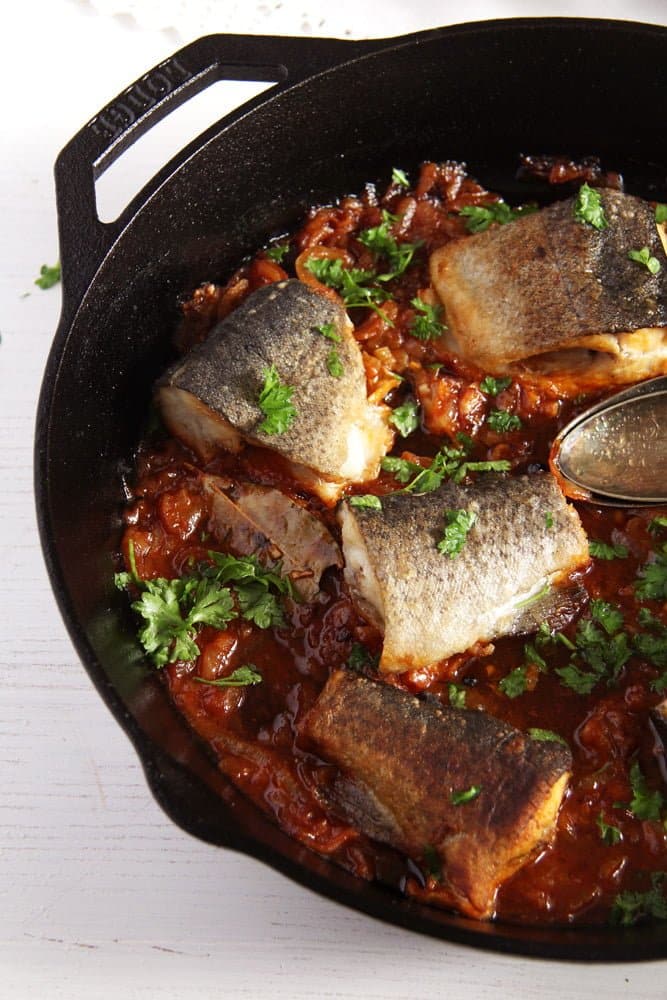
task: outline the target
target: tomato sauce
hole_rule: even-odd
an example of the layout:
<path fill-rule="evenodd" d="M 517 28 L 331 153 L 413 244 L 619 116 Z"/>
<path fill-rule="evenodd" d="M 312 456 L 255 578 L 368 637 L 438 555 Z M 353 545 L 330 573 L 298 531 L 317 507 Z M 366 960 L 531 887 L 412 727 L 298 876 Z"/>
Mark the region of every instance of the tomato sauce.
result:
<path fill-rule="evenodd" d="M 393 453 L 422 462 L 461 432 L 472 439 L 474 460 L 508 459 L 514 472 L 546 467 L 552 440 L 565 422 L 600 396 L 600 389 L 574 394 L 554 378 L 520 376 L 493 398 L 479 389 L 483 375 L 448 352 L 439 339 L 424 342 L 410 335 L 415 297 L 435 303 L 427 272 L 428 252 L 466 231 L 459 208 L 496 201 L 456 164 L 425 164 L 412 192 L 394 182 L 380 200 L 371 186 L 361 198 L 344 198 L 338 206 L 314 209 L 279 264 L 262 250 L 224 285 L 206 284 L 185 303 L 175 342 L 181 352 L 205 338 L 211 328 L 258 286 L 296 275 L 317 284 L 303 264 L 309 253 L 346 254 L 356 267 L 373 267 L 372 255 L 355 235 L 380 223 L 384 208 L 400 219 L 400 240 L 423 243 L 412 265 L 392 286 L 393 299 L 379 313 L 358 309 L 351 313 L 364 361 L 370 397 L 396 405 L 410 390 L 421 405 L 421 426 Z M 649 790 L 667 792 L 662 746 L 648 712 L 665 697 L 651 688 L 661 671 L 636 652 L 609 685 L 604 678 L 586 695 L 567 687 L 554 671 L 570 659 L 567 645 L 555 643 L 542 652 L 549 669 L 527 665 L 525 693 L 510 699 L 498 683 L 526 661 L 524 646 L 532 637 L 504 638 L 425 669 L 384 679 L 416 693 L 428 693 L 448 704 L 450 683 L 465 687 L 467 708 L 482 709 L 525 731 L 532 727 L 556 731 L 570 746 L 574 760 L 573 775 L 561 809 L 554 842 L 499 888 L 495 918 L 511 922 L 564 924 L 605 922 L 620 892 L 647 890 L 651 872 L 667 871 L 667 832 L 661 819 L 638 819 L 627 806 L 632 798 L 630 766 L 638 760 Z M 378 879 L 437 905 L 449 903 L 434 877 L 391 849 L 375 843 L 324 808 L 317 793 L 334 769 L 298 744 L 299 723 L 316 700 L 330 673 L 348 662 L 354 643 L 362 642 L 371 653 L 379 652 L 382 638 L 357 614 L 338 570 L 330 569 L 323 578 L 320 595 L 311 603 L 285 602 L 286 627 L 262 630 L 239 617 L 222 630 L 206 626 L 197 635 L 198 659 L 167 664 L 161 671 L 172 699 L 232 782 L 297 840 L 365 879 Z M 146 439 L 138 454 L 133 495 L 125 513 L 124 562 L 129 567 L 131 548 L 140 579 L 181 577 L 221 545 L 211 536 L 209 503 L 200 485 L 199 470 L 276 487 L 308 506 L 336 534 L 333 512 L 303 490 L 279 456 L 252 446 L 235 456 L 221 453 L 205 467 L 179 442 L 159 436 Z M 658 543 L 648 524 L 667 510 L 621 510 L 578 503 L 577 508 L 589 538 L 627 548 L 627 557 L 594 561 L 579 577 L 590 597 L 606 600 L 621 610 L 629 636 L 639 631 L 638 614 L 642 604 L 665 621 L 665 608 L 656 601 L 638 601 L 633 583 Z M 254 664 L 264 680 L 255 686 L 220 688 L 196 681 L 224 677 L 245 663 Z M 521 429 L 497 434 L 485 421 L 491 407 L 510 411 L 521 418 Z M 384 471 L 369 490 L 380 495 L 397 488 L 394 477 Z M 612 842 L 602 835 L 601 821 L 616 829 Z M 565 638 L 575 639 L 576 621 L 564 628 Z"/>

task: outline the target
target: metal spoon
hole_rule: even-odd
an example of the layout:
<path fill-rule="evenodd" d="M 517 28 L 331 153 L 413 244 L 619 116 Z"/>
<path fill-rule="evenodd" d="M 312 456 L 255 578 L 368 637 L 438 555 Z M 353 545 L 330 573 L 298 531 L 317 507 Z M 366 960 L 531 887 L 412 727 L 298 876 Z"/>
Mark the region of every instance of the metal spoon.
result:
<path fill-rule="evenodd" d="M 551 469 L 561 478 L 564 491 L 570 496 L 603 505 L 624 506 L 667 504 L 667 377 L 659 377 L 627 389 L 595 405 L 571 421 L 555 439 L 550 458 Z"/>

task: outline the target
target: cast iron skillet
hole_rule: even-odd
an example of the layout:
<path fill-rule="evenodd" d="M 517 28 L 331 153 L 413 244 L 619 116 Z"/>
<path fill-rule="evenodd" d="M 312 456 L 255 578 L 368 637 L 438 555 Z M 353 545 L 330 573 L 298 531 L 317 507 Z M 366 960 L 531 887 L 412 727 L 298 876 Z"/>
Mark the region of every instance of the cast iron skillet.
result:
<path fill-rule="evenodd" d="M 381 886 L 356 879 L 293 842 L 228 784 L 173 709 L 142 657 L 125 597 L 112 588 L 113 555 L 119 545 L 123 484 L 149 403 L 152 382 L 168 361 L 179 296 L 208 279 L 223 279 L 248 254 L 274 236 L 296 227 L 308 205 L 361 189 L 366 180 L 385 180 L 392 165 L 414 170 L 422 159 L 461 159 L 491 189 L 525 199 L 514 178 L 518 152 L 599 154 L 606 168 L 622 170 L 629 191 L 663 200 L 667 191 L 667 134 L 661 124 L 667 87 L 667 30 L 638 24 L 567 19 L 498 21 L 446 28 L 394 39 L 353 42 L 325 39 L 212 36 L 194 42 L 137 81 L 86 125 L 63 150 L 55 166 L 63 281 L 63 313 L 46 369 L 39 405 L 36 436 L 36 493 L 42 544 L 58 602 L 76 648 L 97 689 L 136 747 L 156 798 L 179 826 L 204 840 L 251 854 L 318 892 L 393 923 L 450 940 L 533 956 L 615 961 L 667 956 L 667 924 L 628 929 L 547 929 L 478 923 L 405 900 Z M 217 123 L 166 165 L 113 224 L 101 224 L 96 216 L 94 180 L 132 142 L 172 108 L 219 79 L 278 81 L 275 87 Z"/>

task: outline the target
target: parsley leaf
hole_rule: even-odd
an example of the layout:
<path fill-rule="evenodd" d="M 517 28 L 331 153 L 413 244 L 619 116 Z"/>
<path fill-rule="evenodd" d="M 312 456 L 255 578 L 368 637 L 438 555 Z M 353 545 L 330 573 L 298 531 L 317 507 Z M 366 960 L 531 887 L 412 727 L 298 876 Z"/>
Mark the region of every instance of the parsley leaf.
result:
<path fill-rule="evenodd" d="M 437 544 L 437 549 L 440 554 L 453 558 L 457 557 L 463 549 L 467 536 L 476 520 L 476 514 L 462 509 L 449 509 L 444 511 L 445 525 L 441 539 Z"/>
<path fill-rule="evenodd" d="M 609 561 L 618 558 L 626 558 L 628 555 L 628 548 L 622 544 L 608 544 L 598 540 L 593 539 L 589 539 L 589 552 L 592 557 Z"/>
<path fill-rule="evenodd" d="M 511 467 L 511 463 L 505 459 L 491 461 L 475 462 L 466 461 L 466 450 L 444 446 L 436 453 L 428 467 L 389 455 L 382 460 L 381 467 L 384 471 L 392 472 L 397 480 L 405 485 L 405 492 L 422 493 L 430 492 L 440 487 L 445 479 L 451 479 L 455 482 L 460 482 L 470 472 L 507 472 Z"/>
<path fill-rule="evenodd" d="M 664 802 L 662 794 L 658 791 L 650 791 L 647 784 L 646 779 L 642 772 L 638 761 L 634 761 L 630 769 L 630 780 L 633 796 L 627 807 L 638 820 L 660 820 L 661 812 Z"/>
<path fill-rule="evenodd" d="M 397 429 L 402 437 L 406 437 L 419 427 L 419 408 L 416 400 L 410 397 L 400 406 L 394 409 L 390 415 L 389 420 Z"/>
<path fill-rule="evenodd" d="M 355 641 L 352 645 L 347 664 L 350 668 L 356 671 L 362 670 L 368 666 L 376 666 L 380 656 L 372 656 L 366 647 L 361 643 Z"/>
<path fill-rule="evenodd" d="M 478 785 L 471 785 L 468 789 L 459 791 L 454 791 L 451 793 L 450 800 L 452 804 L 458 806 L 472 801 L 478 797 L 482 791 L 482 787 Z"/>
<path fill-rule="evenodd" d="M 275 594 L 271 593 L 268 589 L 268 585 L 262 580 L 249 580 L 238 582 L 235 587 L 238 602 L 243 618 L 256 624 L 259 628 L 264 629 L 275 626 L 281 626 L 285 624 L 283 615 Z"/>
<path fill-rule="evenodd" d="M 667 667 L 667 634 L 660 636 L 649 635 L 642 633 L 638 633 L 633 638 L 633 645 L 639 654 L 654 665 L 660 668 Z"/>
<path fill-rule="evenodd" d="M 341 343 L 341 336 L 337 333 L 335 325 L 333 322 L 328 322 L 314 328 L 319 333 L 327 339 L 336 343 Z"/>
<path fill-rule="evenodd" d="M 603 842 L 608 846 L 612 846 L 619 843 L 622 839 L 622 834 L 620 829 L 612 825 L 607 823 L 604 819 L 602 811 L 596 819 L 596 823 L 600 831 L 600 835 Z"/>
<path fill-rule="evenodd" d="M 519 417 L 503 410 L 492 410 L 487 417 L 487 423 L 492 430 L 497 433 L 504 433 L 522 428 L 522 423 Z"/>
<path fill-rule="evenodd" d="M 664 883 L 667 876 L 666 872 L 654 872 L 651 876 L 651 889 L 645 892 L 624 891 L 616 897 L 610 916 L 610 922 L 615 925 L 630 926 L 636 923 L 642 918 L 649 917 L 663 920 L 667 919 L 667 900 L 664 893 Z"/>
<path fill-rule="evenodd" d="M 411 262 L 415 252 L 421 245 L 421 243 L 399 243 L 390 231 L 392 225 L 398 221 L 398 217 L 390 214 L 387 210 L 382 210 L 382 220 L 379 225 L 362 231 L 358 237 L 359 241 L 369 249 L 377 257 L 383 257 L 387 259 L 390 269 L 389 273 L 376 276 L 378 281 L 389 281 L 403 274 Z"/>
<path fill-rule="evenodd" d="M 483 393 L 490 395 L 495 396 L 506 389 L 510 385 L 512 381 L 511 377 L 495 378 L 492 376 L 488 375 L 480 382 L 480 388 Z"/>
<path fill-rule="evenodd" d="M 600 193 L 585 182 L 580 188 L 575 200 L 573 214 L 576 221 L 587 224 L 600 231 L 608 227 L 608 222 L 604 214 Z"/>
<path fill-rule="evenodd" d="M 667 600 L 667 544 L 656 556 L 655 560 L 647 562 L 638 573 L 640 579 L 635 584 L 635 592 L 640 599 L 659 600 Z"/>
<path fill-rule="evenodd" d="M 289 251 L 289 244 L 277 244 L 265 249 L 265 256 L 270 260 L 277 263 L 281 263 Z"/>
<path fill-rule="evenodd" d="M 400 483 L 405 484 L 409 482 L 412 477 L 421 473 L 425 470 L 420 464 L 412 462 L 408 460 L 392 456 L 387 456 L 381 460 L 381 468 L 385 471 L 391 472 Z"/>
<path fill-rule="evenodd" d="M 629 250 L 627 255 L 630 260 L 644 266 L 653 275 L 659 273 L 661 269 L 660 261 L 655 257 L 651 255 L 649 246 L 645 246 L 639 250 Z"/>
<path fill-rule="evenodd" d="M 374 272 L 356 268 L 344 268 L 341 258 L 317 258 L 310 256 L 304 264 L 317 280 L 339 292 L 347 308 L 370 308 L 381 316 L 389 325 L 393 325 L 386 315 L 377 306 L 391 298 L 390 294 L 377 285 L 369 286 L 376 278 Z"/>
<path fill-rule="evenodd" d="M 546 672 L 547 668 L 546 662 L 540 655 L 532 643 L 526 643 L 524 646 L 524 655 L 527 663 L 536 666 L 542 672 Z"/>
<path fill-rule="evenodd" d="M 438 305 L 431 305 L 416 297 L 409 302 L 417 314 L 408 330 L 410 335 L 422 341 L 434 340 L 440 337 L 447 328 L 441 321 L 443 309 Z"/>
<path fill-rule="evenodd" d="M 601 624 L 608 635 L 615 635 L 623 626 L 624 622 L 622 614 L 618 608 L 609 603 L 599 599 L 592 599 L 590 606 L 591 615 L 593 619 Z"/>
<path fill-rule="evenodd" d="M 370 494 L 365 495 L 355 495 L 348 498 L 348 502 L 349 506 L 357 508 L 366 509 L 382 510 L 381 500 L 378 496 Z"/>
<path fill-rule="evenodd" d="M 465 206 L 458 213 L 466 218 L 466 227 L 469 232 L 474 234 L 486 231 L 493 222 L 503 225 L 513 221 L 524 215 L 531 214 L 537 211 L 537 206 L 529 204 L 513 208 L 502 200 L 487 205 Z"/>
<path fill-rule="evenodd" d="M 44 290 L 51 288 L 61 280 L 61 266 L 59 261 L 54 266 L 42 265 L 40 269 L 40 276 L 33 283 Z"/>
<path fill-rule="evenodd" d="M 448 685 L 448 691 L 449 703 L 453 708 L 462 709 L 466 707 L 466 695 L 467 693 L 465 687 L 456 684 L 451 681 Z"/>
<path fill-rule="evenodd" d="M 667 516 L 658 516 L 649 521 L 648 529 L 651 534 L 657 534 L 661 530 L 667 530 Z"/>
<path fill-rule="evenodd" d="M 335 378 L 341 378 L 344 373 L 344 368 L 340 356 L 335 348 L 332 348 L 327 357 L 326 361 L 327 369 L 330 375 Z"/>
<path fill-rule="evenodd" d="M 230 674 L 224 677 L 210 680 L 197 676 L 193 678 L 197 682 L 212 686 L 225 688 L 255 685 L 261 683 L 263 679 L 261 674 L 257 670 L 254 664 L 248 664 L 237 668 Z"/>
<path fill-rule="evenodd" d="M 525 693 L 527 689 L 526 666 L 522 665 L 514 669 L 499 682 L 499 688 L 508 698 L 513 699 Z"/>
<path fill-rule="evenodd" d="M 529 736 L 534 740 L 548 742 L 558 742 L 568 747 L 567 741 L 560 735 L 550 730 L 539 728 L 529 728 L 528 731 Z"/>
<path fill-rule="evenodd" d="M 269 435 L 282 434 L 288 430 L 296 417 L 297 412 L 291 402 L 294 388 L 290 386 L 282 384 L 275 364 L 263 370 L 264 384 L 259 396 L 258 405 L 265 417 L 257 430 Z"/>
<path fill-rule="evenodd" d="M 586 694 L 590 693 L 599 680 L 598 674 L 584 672 L 571 663 L 561 668 L 557 668 L 555 672 L 560 677 L 563 684 L 579 694 Z"/>
<path fill-rule="evenodd" d="M 553 513 L 549 511 L 545 512 L 545 525 L 548 530 L 552 529 L 554 525 Z"/>

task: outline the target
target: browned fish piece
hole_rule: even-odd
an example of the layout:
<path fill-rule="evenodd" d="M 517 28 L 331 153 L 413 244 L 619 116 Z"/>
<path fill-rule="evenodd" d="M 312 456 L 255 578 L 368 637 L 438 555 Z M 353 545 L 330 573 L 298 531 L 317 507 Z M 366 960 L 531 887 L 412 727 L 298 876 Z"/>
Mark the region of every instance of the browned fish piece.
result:
<path fill-rule="evenodd" d="M 389 409 L 368 403 L 363 359 L 344 308 L 299 281 L 293 280 L 271 284 L 257 290 L 212 330 L 205 342 L 196 346 L 159 381 L 156 396 L 167 428 L 207 462 L 219 448 L 238 452 L 247 441 L 273 449 L 291 462 L 296 477 L 326 500 L 337 497 L 346 482 L 370 480 L 377 475 L 380 461 L 393 440 L 388 425 Z M 274 365 L 282 385 L 293 387 L 291 403 L 297 413 L 291 425 L 282 433 L 267 433 L 260 428 L 265 419 L 258 400 L 268 371 Z M 332 374 L 332 350 L 339 362 L 338 374 Z M 322 335 L 323 326 L 330 336 Z"/>
<path fill-rule="evenodd" d="M 314 600 L 319 591 L 319 584 L 323 571 L 330 566 L 342 567 L 342 556 L 338 545 L 322 521 L 278 490 L 256 484 L 235 482 L 218 477 L 203 475 L 201 479 L 205 492 L 211 503 L 210 527 L 215 537 L 239 554 L 256 554 L 264 565 L 272 567 L 280 564 L 283 574 L 290 577 L 299 596 L 306 601 Z"/>
<path fill-rule="evenodd" d="M 432 283 L 445 308 L 449 333 L 457 352 L 491 373 L 508 371 L 519 362 L 549 370 L 558 368 L 559 359 L 553 352 L 569 351 L 560 366 L 585 368 L 596 360 L 609 381 L 630 381 L 667 371 L 667 296 L 667 257 L 651 206 L 639 198 L 608 189 L 599 190 L 608 226 L 600 230 L 574 219 L 574 198 L 562 201 L 503 226 L 493 226 L 485 232 L 449 243 L 433 253 L 430 264 Z M 646 267 L 628 258 L 628 251 L 647 247 L 662 267 L 653 275 Z"/>
<path fill-rule="evenodd" d="M 572 764 L 570 749 L 556 742 L 537 742 L 503 722 L 479 711 L 455 709 L 420 700 L 388 684 L 376 682 L 342 669 L 333 674 L 302 725 L 301 733 L 323 759 L 336 765 L 341 771 L 326 793 L 330 805 L 361 831 L 420 860 L 434 851 L 442 863 L 444 881 L 458 910 L 474 917 L 492 917 L 497 888 L 551 839 Z M 468 792 L 468 801 L 460 801 L 461 793 Z"/>
<path fill-rule="evenodd" d="M 345 500 L 339 507 L 345 565 L 345 578 L 359 611 L 385 635 L 379 669 L 387 673 L 425 666 L 504 634 L 519 634 L 539 627 L 530 606 L 540 601 L 540 620 L 548 622 L 552 610 L 563 622 L 563 596 L 559 587 L 566 584 L 569 574 L 589 561 L 587 538 L 575 510 L 567 504 L 553 476 L 544 474 L 507 478 L 490 472 L 469 485 L 448 483 L 427 495 L 394 494 L 381 498 L 382 510 L 352 507 Z M 476 517 L 459 554 L 454 559 L 440 553 L 436 545 L 443 534 L 445 510 L 464 510 Z"/>

